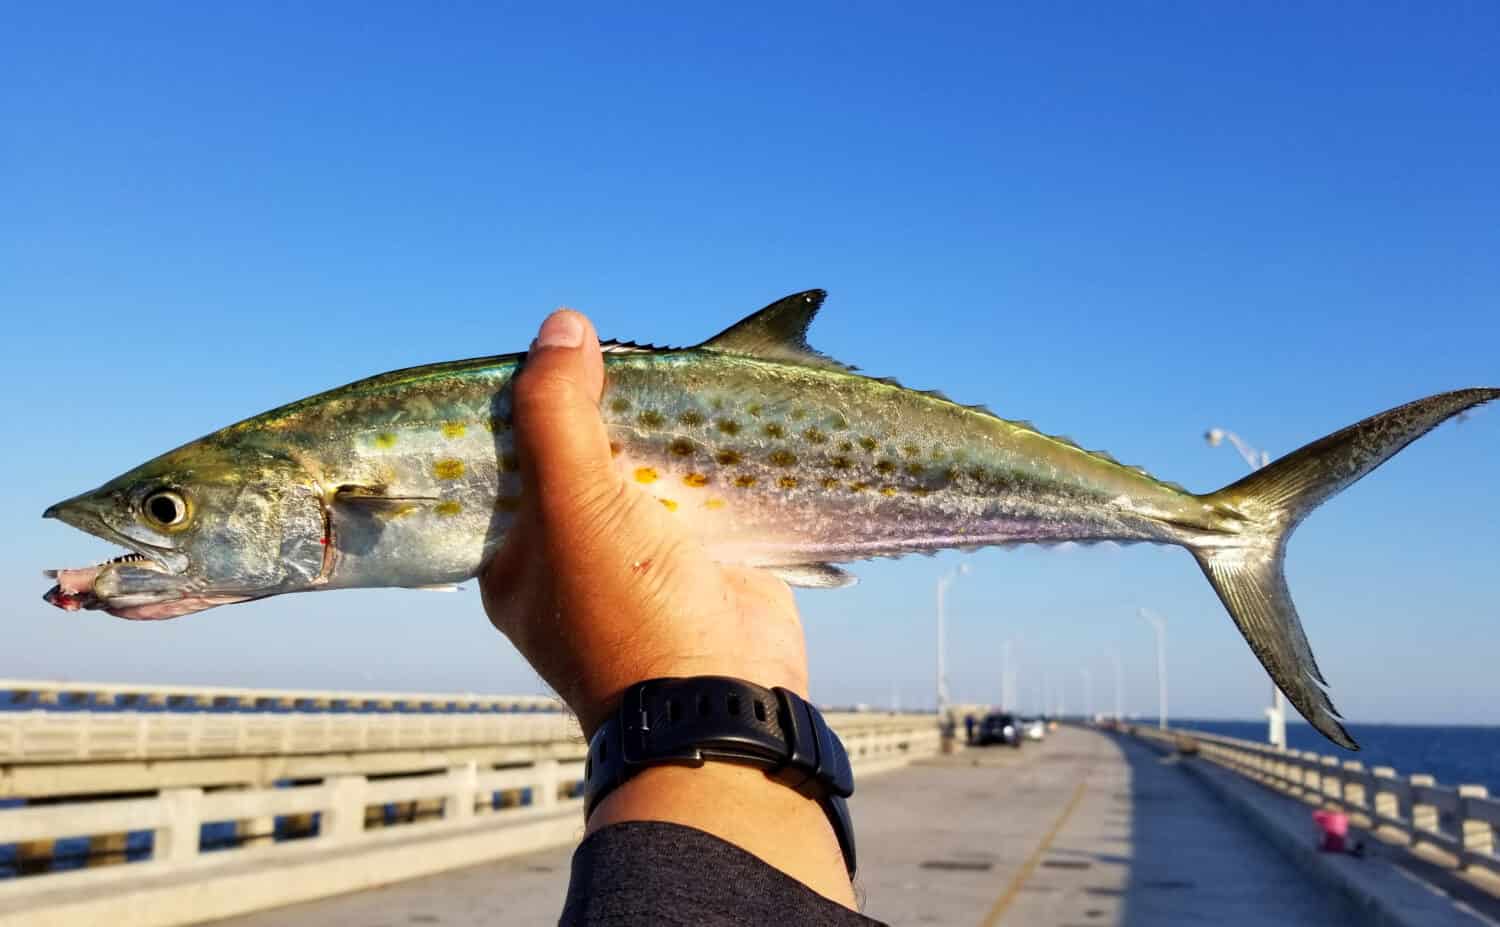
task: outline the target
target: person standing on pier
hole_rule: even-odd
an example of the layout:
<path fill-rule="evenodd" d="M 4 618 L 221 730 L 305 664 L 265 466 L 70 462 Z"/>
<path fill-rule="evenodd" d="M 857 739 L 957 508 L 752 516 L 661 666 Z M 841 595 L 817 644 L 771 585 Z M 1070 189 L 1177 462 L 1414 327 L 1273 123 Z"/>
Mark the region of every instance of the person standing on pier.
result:
<path fill-rule="evenodd" d="M 517 525 L 480 580 L 489 618 L 573 710 L 590 742 L 591 783 L 608 760 L 623 697 L 644 681 L 676 678 L 753 693 L 771 689 L 783 710 L 803 711 L 809 679 L 803 630 L 789 587 L 768 573 L 714 563 L 656 499 L 628 483 L 617 470 L 598 405 L 605 379 L 600 346 L 592 324 L 580 313 L 560 309 L 545 320 L 514 386 L 513 411 L 524 489 Z M 878 923 L 855 911 L 853 838 L 842 799 L 805 781 L 796 789 L 749 764 L 709 761 L 698 767 L 667 763 L 616 776 L 596 801 L 591 794 L 584 840 L 576 851 L 561 923 L 582 925 L 637 923 L 854 925 Z M 815 709 L 806 708 L 810 729 L 823 724 Z M 842 779 L 853 787 L 841 746 Z"/>

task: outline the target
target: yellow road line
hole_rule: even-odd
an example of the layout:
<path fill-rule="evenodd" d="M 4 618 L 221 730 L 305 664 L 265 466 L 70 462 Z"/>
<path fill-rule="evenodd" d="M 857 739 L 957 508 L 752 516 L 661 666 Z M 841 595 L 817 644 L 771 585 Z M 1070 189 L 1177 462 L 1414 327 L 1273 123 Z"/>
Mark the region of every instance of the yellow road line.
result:
<path fill-rule="evenodd" d="M 982 923 L 981 927 L 994 927 L 1015 900 L 1024 885 L 1040 863 L 1043 856 L 1082 800 L 1086 790 L 1086 782 L 1080 781 L 1067 805 L 1060 816 L 991 908 Z"/>

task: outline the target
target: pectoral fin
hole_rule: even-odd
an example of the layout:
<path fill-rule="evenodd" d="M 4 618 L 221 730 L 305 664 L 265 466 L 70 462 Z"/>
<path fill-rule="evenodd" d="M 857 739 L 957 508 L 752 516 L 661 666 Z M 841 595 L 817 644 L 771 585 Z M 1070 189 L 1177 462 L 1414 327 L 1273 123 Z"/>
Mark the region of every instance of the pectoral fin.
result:
<path fill-rule="evenodd" d="M 416 505 L 439 502 L 436 497 L 390 495 L 385 487 L 364 485 L 346 484 L 336 490 L 332 499 L 332 504 L 352 506 L 369 512 L 392 511 L 401 511 Z"/>
<path fill-rule="evenodd" d="M 857 581 L 857 577 L 845 570 L 826 563 L 816 563 L 790 566 L 782 566 L 766 568 L 771 573 L 792 586 L 806 588 L 840 588 L 852 585 Z"/>

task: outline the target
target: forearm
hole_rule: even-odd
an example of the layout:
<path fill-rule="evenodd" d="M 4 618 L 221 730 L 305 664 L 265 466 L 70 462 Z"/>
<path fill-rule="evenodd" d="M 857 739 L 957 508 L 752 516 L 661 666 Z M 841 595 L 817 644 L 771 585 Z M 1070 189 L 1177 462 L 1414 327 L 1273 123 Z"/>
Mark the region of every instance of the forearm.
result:
<path fill-rule="evenodd" d="M 589 835 L 612 824 L 633 821 L 663 821 L 702 830 L 738 846 L 826 897 L 853 909 L 855 897 L 834 832 L 820 804 L 769 778 L 758 769 L 725 762 L 709 762 L 700 767 L 662 765 L 643 769 L 604 798 L 588 820 Z"/>

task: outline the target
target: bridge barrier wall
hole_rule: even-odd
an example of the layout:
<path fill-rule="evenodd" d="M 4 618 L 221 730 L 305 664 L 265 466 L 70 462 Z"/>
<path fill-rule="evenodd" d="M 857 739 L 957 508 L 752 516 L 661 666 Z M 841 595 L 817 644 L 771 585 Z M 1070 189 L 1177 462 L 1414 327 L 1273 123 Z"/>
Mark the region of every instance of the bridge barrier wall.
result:
<path fill-rule="evenodd" d="M 0 809 L 0 843 L 51 848 L 53 840 L 83 837 L 109 846 L 124 846 L 123 835 L 148 830 L 152 835 L 148 860 L 0 880 L 0 927 L 35 927 L 108 921 L 112 927 L 160 927 L 198 922 L 365 888 L 570 842 L 582 836 L 581 800 L 575 797 L 584 764 L 554 756 L 560 747 L 582 751 L 581 737 L 570 718 L 559 715 L 520 718 L 532 727 L 486 727 L 489 736 L 537 738 L 516 748 L 533 750 L 532 759 L 499 769 L 471 760 L 434 772 L 388 776 L 332 775 L 317 782 L 279 787 L 166 787 L 149 797 L 87 800 Z M 939 751 L 939 733 L 932 715 L 829 714 L 828 719 L 846 745 L 857 775 L 863 778 Z M 342 750 L 353 744 L 341 721 L 352 718 L 367 743 L 385 744 L 392 735 L 372 730 L 382 718 L 401 730 L 407 718 L 397 715 L 320 716 L 339 720 L 299 739 L 283 730 L 259 740 L 224 736 L 211 729 L 250 716 L 186 714 L 185 736 L 146 742 L 165 751 L 251 749 L 250 745 L 323 744 Z M 469 720 L 514 721 L 511 717 L 458 715 L 459 724 L 421 727 L 422 744 L 473 742 Z M 231 849 L 205 850 L 201 839 L 205 824 L 230 822 L 250 837 Z M 266 715 L 285 728 L 301 730 L 302 717 Z M 69 741 L 74 752 L 93 750 L 91 720 L 84 719 L 90 742 Z M 307 834 L 300 839 L 271 839 L 278 828 Z M 125 720 L 151 728 L 163 715 Z"/>
<path fill-rule="evenodd" d="M 540 695 L 501 695 L 466 693 L 356 692 L 334 690 L 272 689 L 179 685 L 0 679 L 0 702 L 17 705 L 95 709 L 106 707 L 212 708 L 221 710 L 320 709 L 398 711 L 562 711 L 561 704 L 553 697 Z"/>
<path fill-rule="evenodd" d="M 1308 751 L 1279 750 L 1271 745 L 1185 729 L 1162 730 L 1145 726 L 1123 728 L 1128 734 L 1178 750 L 1195 754 L 1219 766 L 1313 806 L 1344 811 L 1351 822 L 1432 861 L 1473 874 L 1500 887 L 1500 855 L 1496 854 L 1495 829 L 1500 823 L 1500 802 L 1490 797 L 1484 785 L 1439 786 L 1429 774 L 1412 774 L 1403 779 L 1390 767 L 1365 768 L 1361 762 Z"/>

